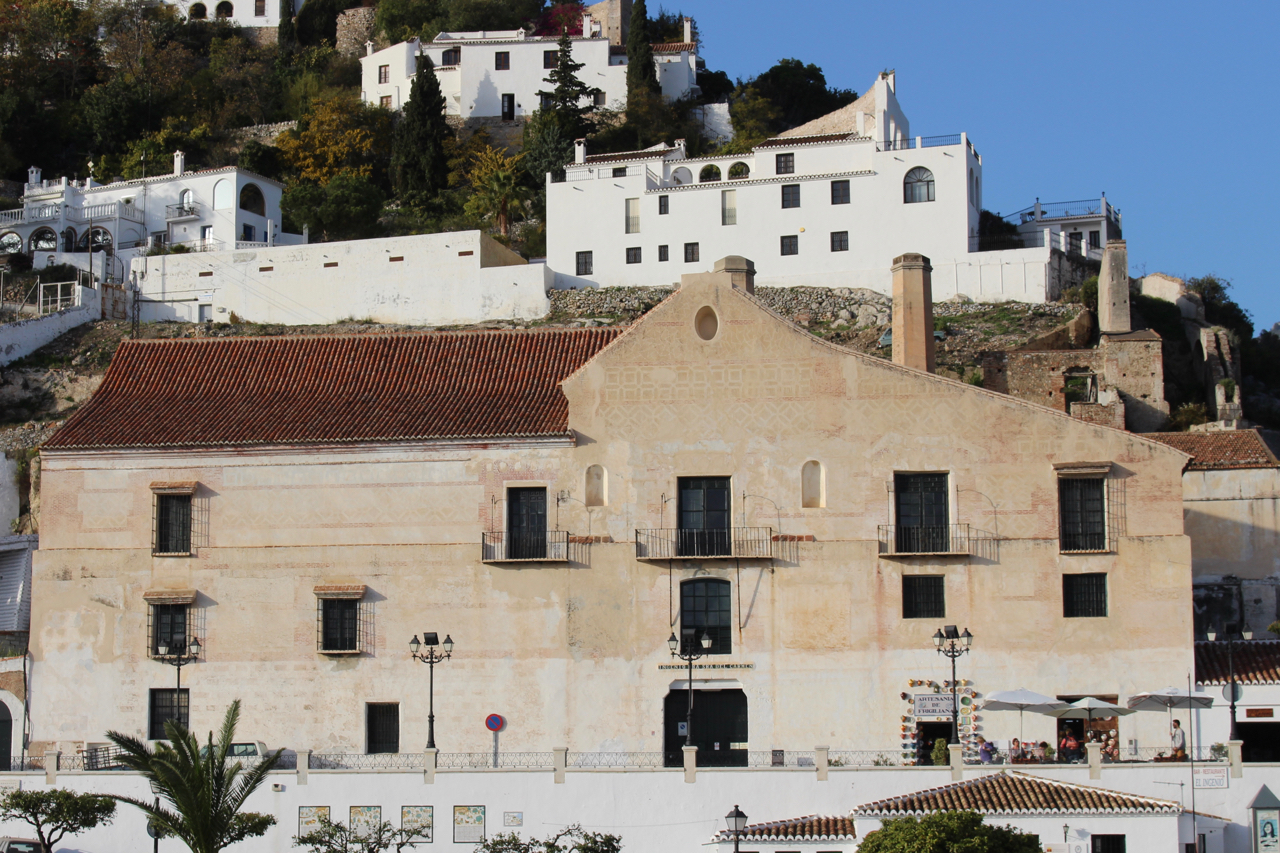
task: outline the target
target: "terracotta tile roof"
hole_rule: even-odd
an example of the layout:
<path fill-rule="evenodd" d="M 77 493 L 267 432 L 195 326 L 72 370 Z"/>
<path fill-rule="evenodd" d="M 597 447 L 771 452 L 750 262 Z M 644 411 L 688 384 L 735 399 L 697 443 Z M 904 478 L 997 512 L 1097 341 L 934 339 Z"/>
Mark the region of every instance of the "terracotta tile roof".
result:
<path fill-rule="evenodd" d="M 806 144 L 826 142 L 837 142 L 858 137 L 856 133 L 843 132 L 839 133 L 808 136 L 784 137 L 777 137 L 765 140 L 757 144 L 755 148 L 780 147 L 787 147 Z"/>
<path fill-rule="evenodd" d="M 672 148 L 660 148 L 662 149 L 624 152 L 610 154 L 588 155 L 584 158 L 587 164 L 628 161 L 661 158 L 675 149 Z"/>
<path fill-rule="evenodd" d="M 667 53 L 696 52 L 697 44 L 693 42 L 682 42 L 678 43 L 651 44 L 651 48 L 654 53 Z"/>
<path fill-rule="evenodd" d="M 829 817 L 810 815 L 805 817 L 748 825 L 742 833 L 742 841 L 831 841 L 852 840 L 856 838 L 854 822 L 850 817 Z M 726 830 L 721 830 L 712 838 L 713 842 L 733 841 L 733 834 Z"/>
<path fill-rule="evenodd" d="M 1257 429 L 1204 432 L 1148 433 L 1146 437 L 1173 447 L 1195 457 L 1188 465 L 1188 470 L 1212 470 L 1280 467 L 1280 462 L 1270 449 Z"/>
<path fill-rule="evenodd" d="M 1195 645 L 1196 683 L 1206 685 L 1227 684 L 1230 680 L 1230 664 L 1234 664 L 1235 677 L 1238 684 L 1267 685 L 1280 685 L 1280 641 L 1272 638 L 1236 642 L 1232 650 L 1232 660 L 1228 661 L 1227 643 L 1221 641 L 1215 642 L 1197 641 Z"/>
<path fill-rule="evenodd" d="M 124 342 L 117 352 L 99 390 L 44 447 L 48 450 L 120 447 L 210 447 L 267 444 L 312 444 L 471 438 L 562 436 L 567 435 L 567 402 L 558 384 L 619 335 L 617 328 L 540 331 L 449 332 L 395 335 L 331 336 Z"/>
<path fill-rule="evenodd" d="M 870 803 L 853 810 L 853 816 L 892 817 L 968 809 L 987 815 L 1066 814 L 1178 814 L 1182 808 L 1175 802 L 1137 796 L 1034 776 L 1016 771 L 1003 771 L 975 779 Z"/>

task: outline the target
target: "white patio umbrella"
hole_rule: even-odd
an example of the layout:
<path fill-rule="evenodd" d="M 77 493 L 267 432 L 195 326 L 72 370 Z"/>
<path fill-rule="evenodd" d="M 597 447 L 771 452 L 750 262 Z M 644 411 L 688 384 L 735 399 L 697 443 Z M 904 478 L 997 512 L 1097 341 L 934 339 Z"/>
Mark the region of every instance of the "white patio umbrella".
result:
<path fill-rule="evenodd" d="M 1023 711 L 1030 710 L 1037 713 L 1046 713 L 1054 709 L 1067 707 L 1067 703 L 1052 697 L 1021 688 L 1011 690 L 999 691 L 988 694 L 981 707 L 983 711 L 1018 710 L 1020 715 L 1020 742 L 1023 738 Z"/>
<path fill-rule="evenodd" d="M 1041 713 L 1061 719 L 1081 719 L 1091 722 L 1097 719 L 1105 719 L 1132 714 L 1135 710 L 1123 707 L 1092 697 L 1086 697 L 1061 708 L 1048 710 Z"/>
<path fill-rule="evenodd" d="M 1194 693 L 1185 688 L 1175 687 L 1169 687 L 1156 691 L 1131 695 L 1126 704 L 1130 710 L 1166 710 L 1171 723 L 1172 709 L 1196 709 L 1213 707 L 1213 697 L 1205 693 Z"/>

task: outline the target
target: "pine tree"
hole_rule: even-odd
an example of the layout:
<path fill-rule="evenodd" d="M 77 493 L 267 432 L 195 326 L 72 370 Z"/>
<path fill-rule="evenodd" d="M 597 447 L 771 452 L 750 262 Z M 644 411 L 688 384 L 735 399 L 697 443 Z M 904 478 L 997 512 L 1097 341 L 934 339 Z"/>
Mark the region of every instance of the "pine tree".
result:
<path fill-rule="evenodd" d="M 544 109 L 555 114 L 559 125 L 568 134 L 571 140 L 583 137 L 591 128 L 590 114 L 594 111 L 594 98 L 602 93 L 600 89 L 587 86 L 578 77 L 576 73 L 586 66 L 573 60 L 571 39 L 566 28 L 558 41 L 557 64 L 545 80 L 555 86 L 551 92 L 539 91 L 539 96 L 549 96 L 549 102 Z"/>
<path fill-rule="evenodd" d="M 422 57 L 402 116 L 394 132 L 391 159 L 392 182 L 397 198 L 413 206 L 421 207 L 435 198 L 447 186 L 448 170 L 446 144 L 452 133 L 444 117 L 445 103 L 438 80 L 429 60 Z"/>
<path fill-rule="evenodd" d="M 278 33 L 277 37 L 280 54 L 285 57 L 290 57 L 296 52 L 298 45 L 296 32 L 293 19 L 293 11 L 294 7 L 293 0 L 279 0 L 279 14 Z"/>
<path fill-rule="evenodd" d="M 659 94 L 660 89 L 649 36 L 647 9 L 645 0 L 635 0 L 632 6 L 627 45 L 628 66 L 627 71 L 628 100 L 639 94 Z"/>

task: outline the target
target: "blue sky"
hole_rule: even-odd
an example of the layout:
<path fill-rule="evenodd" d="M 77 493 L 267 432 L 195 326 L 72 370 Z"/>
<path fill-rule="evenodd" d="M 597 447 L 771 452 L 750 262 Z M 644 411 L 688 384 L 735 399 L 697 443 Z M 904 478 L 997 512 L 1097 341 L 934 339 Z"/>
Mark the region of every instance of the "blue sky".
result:
<path fill-rule="evenodd" d="M 1280 146 L 1280 2 L 1109 2 L 1048 3 L 856 2 L 849 0 L 649 0 L 651 15 L 660 4 L 696 18 L 708 67 L 746 78 L 789 56 L 821 66 L 829 84 L 863 93 L 881 69 L 896 68 L 898 97 L 917 136 L 967 132 L 984 159 L 984 206 L 1007 214 L 1034 203 L 1098 197 L 1102 191 L 1123 213 L 1131 276 L 1156 271 L 1187 277 L 1213 273 L 1233 281 L 1232 295 L 1251 313 L 1259 330 L 1280 321 L 1280 226 L 1280 182 L 1269 152 Z"/>

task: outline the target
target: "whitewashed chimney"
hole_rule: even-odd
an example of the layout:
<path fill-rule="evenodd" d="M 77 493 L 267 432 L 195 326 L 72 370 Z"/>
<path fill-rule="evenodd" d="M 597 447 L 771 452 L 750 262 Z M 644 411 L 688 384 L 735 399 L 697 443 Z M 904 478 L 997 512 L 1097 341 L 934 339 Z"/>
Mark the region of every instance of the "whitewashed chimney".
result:
<path fill-rule="evenodd" d="M 683 40 L 685 43 L 689 43 L 693 41 L 692 32 L 692 26 L 693 22 L 690 17 L 685 17 L 683 20 L 683 30 L 684 36 Z"/>
<path fill-rule="evenodd" d="M 185 172 L 185 154 L 180 150 L 175 150 L 173 157 L 173 174 L 176 176 L 182 176 Z"/>
<path fill-rule="evenodd" d="M 581 164 L 585 163 L 585 139 L 577 139 L 574 144 L 575 146 L 574 163 Z"/>
<path fill-rule="evenodd" d="M 582 21 L 582 34 L 584 38 L 590 38 L 592 35 L 592 16 L 584 13 Z"/>
<path fill-rule="evenodd" d="M 372 56 L 374 52 L 374 44 L 371 40 L 365 42 L 366 51 L 366 55 Z"/>
<path fill-rule="evenodd" d="M 42 171 L 40 167 L 31 166 L 28 171 L 28 184 L 33 185 L 38 185 L 41 183 L 42 175 Z"/>

